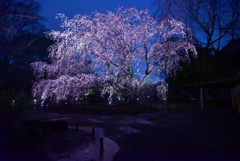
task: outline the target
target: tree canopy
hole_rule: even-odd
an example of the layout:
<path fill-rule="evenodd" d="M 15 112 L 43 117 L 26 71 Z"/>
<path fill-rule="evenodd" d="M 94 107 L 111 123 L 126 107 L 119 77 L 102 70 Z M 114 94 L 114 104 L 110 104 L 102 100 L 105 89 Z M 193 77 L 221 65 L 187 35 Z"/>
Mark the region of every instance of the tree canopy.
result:
<path fill-rule="evenodd" d="M 49 57 L 52 63 L 40 62 L 33 62 L 32 66 L 36 79 L 33 89 L 33 96 L 39 95 L 43 102 L 49 98 L 55 101 L 59 101 L 68 98 L 76 100 L 88 91 L 89 88 L 96 87 L 102 89 L 102 94 L 109 93 L 109 99 L 114 93 L 123 92 L 132 98 L 135 95 L 140 95 L 146 83 L 154 81 L 154 72 L 160 72 L 164 71 L 167 73 L 179 67 L 179 60 L 189 61 L 188 54 L 189 50 L 196 55 L 196 51 L 192 41 L 192 35 L 190 29 L 185 26 L 183 22 L 177 21 L 169 16 L 159 23 L 151 17 L 147 10 L 143 10 L 139 11 L 134 8 L 126 9 L 120 8 L 117 9 L 116 13 L 109 11 L 105 13 L 94 12 L 90 15 L 76 15 L 73 19 L 69 19 L 63 14 L 58 14 L 62 21 L 61 26 L 64 31 L 51 31 L 47 35 L 57 42 L 49 47 Z"/>
<path fill-rule="evenodd" d="M 229 41 L 230 40 L 239 38 L 240 12 L 240 0 L 153 0 L 153 6 L 157 8 L 155 14 L 158 15 L 160 20 L 163 19 L 166 15 L 170 15 L 175 18 L 183 21 L 192 29 L 197 42 L 203 46 L 206 46 L 206 52 L 210 52 L 209 49 L 213 48 L 217 51 L 221 50 L 225 41 Z"/>
<path fill-rule="evenodd" d="M 39 14 L 41 7 L 39 3 L 33 0 L 1 0 L 0 5 L 0 76 L 0 91 L 3 95 L 0 99 L 0 104 L 2 102 L 9 103 L 10 99 L 8 97 L 11 90 L 16 96 L 18 93 L 31 94 L 31 86 L 32 73 L 30 70 L 29 64 L 34 61 L 39 60 L 47 60 L 47 48 L 52 42 L 51 40 L 47 39 L 43 33 L 47 29 L 42 23 L 43 18 Z"/>

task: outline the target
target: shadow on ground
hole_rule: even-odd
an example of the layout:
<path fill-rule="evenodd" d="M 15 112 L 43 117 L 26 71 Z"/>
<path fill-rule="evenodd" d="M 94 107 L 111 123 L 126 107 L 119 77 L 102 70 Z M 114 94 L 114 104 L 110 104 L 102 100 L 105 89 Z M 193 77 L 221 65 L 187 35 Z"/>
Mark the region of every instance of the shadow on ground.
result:
<path fill-rule="evenodd" d="M 49 121 L 64 120 L 68 123 L 68 129 L 64 131 L 45 131 L 42 135 L 40 141 L 35 144 L 35 150 L 33 154 L 27 151 L 23 152 L 19 149 L 7 150 L 1 153 L 0 157 L 4 160 L 26 160 L 38 158 L 34 160 L 57 160 L 61 161 L 68 160 L 99 160 L 106 161 L 110 160 L 119 161 L 152 161 L 189 160 L 230 161 L 240 160 L 240 120 L 231 109 L 222 108 L 218 109 L 216 108 L 206 109 L 202 117 L 199 109 L 185 108 L 187 109 L 175 109 L 164 111 L 158 111 L 151 114 L 125 115 L 84 115 L 62 114 L 34 112 L 28 114 L 22 118 L 45 120 Z M 99 139 L 103 137 L 103 150 L 100 149 L 101 145 Z M 96 127 L 93 135 L 92 127 Z M 75 129 L 78 124 L 78 130 Z"/>

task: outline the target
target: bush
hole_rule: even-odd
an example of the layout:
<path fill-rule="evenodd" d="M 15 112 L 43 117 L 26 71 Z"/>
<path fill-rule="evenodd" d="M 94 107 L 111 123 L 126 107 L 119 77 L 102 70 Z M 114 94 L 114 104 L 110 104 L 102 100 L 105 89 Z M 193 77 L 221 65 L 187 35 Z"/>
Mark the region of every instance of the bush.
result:
<path fill-rule="evenodd" d="M 23 150 L 30 151 L 35 149 L 35 145 L 40 141 L 43 135 L 43 131 L 41 129 L 33 127 L 24 126 L 21 126 L 14 128 L 7 141 L 6 142 L 8 148 L 19 149 Z"/>
<path fill-rule="evenodd" d="M 27 121 L 23 121 L 22 124 L 27 126 L 34 127 L 38 127 L 50 130 L 59 131 L 63 131 L 68 129 L 68 124 L 65 120 L 49 121 L 33 120 L 25 120 Z"/>

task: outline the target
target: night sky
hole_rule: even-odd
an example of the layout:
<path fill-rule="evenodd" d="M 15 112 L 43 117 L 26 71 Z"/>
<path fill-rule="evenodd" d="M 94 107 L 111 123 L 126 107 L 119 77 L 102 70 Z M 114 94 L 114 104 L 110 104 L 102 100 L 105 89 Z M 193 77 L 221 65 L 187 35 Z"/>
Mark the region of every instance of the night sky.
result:
<path fill-rule="evenodd" d="M 53 30 L 60 30 L 59 23 L 60 23 L 60 19 L 55 19 L 57 13 L 62 13 L 66 15 L 67 17 L 72 18 L 74 15 L 79 14 L 89 14 L 93 12 L 94 11 L 103 12 L 103 13 L 107 11 L 107 10 L 114 11 L 120 6 L 126 8 L 136 7 L 139 10 L 145 9 L 145 8 L 149 9 L 150 13 L 153 14 L 154 10 L 151 4 L 153 0 L 35 0 L 41 4 L 42 8 L 40 15 L 45 17 L 45 23 L 44 23 L 48 29 Z"/>
<path fill-rule="evenodd" d="M 44 17 L 45 18 L 44 23 L 47 28 L 47 29 L 54 30 L 62 30 L 59 26 L 61 21 L 60 20 L 55 18 L 59 12 L 64 14 L 69 18 L 73 18 L 74 15 L 79 14 L 90 14 L 95 11 L 99 12 L 104 13 L 108 10 L 115 12 L 118 7 L 120 6 L 126 8 L 136 7 L 139 11 L 140 10 L 147 8 L 150 12 L 150 14 L 153 14 L 156 10 L 156 8 L 153 8 L 152 4 L 154 0 L 35 0 L 40 3 L 42 8 L 40 15 Z M 204 43 L 206 41 L 205 36 L 200 32 L 199 34 L 196 30 L 195 36 Z M 228 40 L 224 38 L 221 42 L 221 47 L 225 46 L 229 40 Z"/>

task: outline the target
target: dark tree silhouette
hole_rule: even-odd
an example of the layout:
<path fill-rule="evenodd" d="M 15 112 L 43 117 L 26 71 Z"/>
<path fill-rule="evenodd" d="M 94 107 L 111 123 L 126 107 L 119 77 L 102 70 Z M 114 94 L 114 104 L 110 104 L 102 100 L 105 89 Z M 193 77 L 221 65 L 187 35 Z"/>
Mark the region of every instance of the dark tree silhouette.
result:
<path fill-rule="evenodd" d="M 213 48 L 218 52 L 221 48 L 221 42 L 225 39 L 231 39 L 238 38 L 240 29 L 239 24 L 240 26 L 240 17 L 239 19 L 240 11 L 240 0 L 153 0 L 153 6 L 157 8 L 156 13 L 155 11 L 155 16 L 159 16 L 160 20 L 168 15 L 170 15 L 175 18 L 184 21 L 191 28 L 192 28 L 195 38 L 198 33 L 202 35 L 196 39 L 196 42 L 202 44 L 202 46 L 206 46 L 206 52 L 210 52 L 210 49 Z"/>
<path fill-rule="evenodd" d="M 18 92 L 31 93 L 31 84 L 32 74 L 29 66 L 30 62 L 39 60 L 43 60 L 47 61 L 47 50 L 48 46 L 53 42 L 46 38 L 43 31 L 47 31 L 46 27 L 42 23 L 43 18 L 38 14 L 41 8 L 40 4 L 33 0 L 1 0 L 0 7 L 0 76 L 0 87 L 1 93 L 7 97 L 8 93 L 15 93 L 16 96 Z M 6 99 L 1 96 L 0 101 Z"/>

